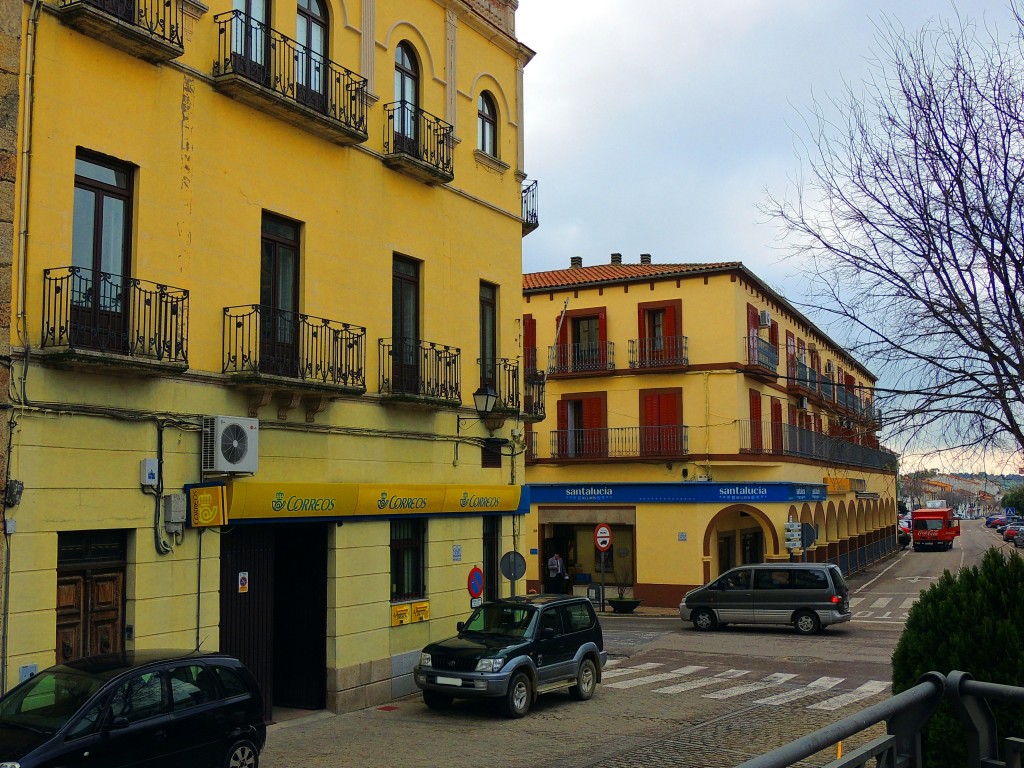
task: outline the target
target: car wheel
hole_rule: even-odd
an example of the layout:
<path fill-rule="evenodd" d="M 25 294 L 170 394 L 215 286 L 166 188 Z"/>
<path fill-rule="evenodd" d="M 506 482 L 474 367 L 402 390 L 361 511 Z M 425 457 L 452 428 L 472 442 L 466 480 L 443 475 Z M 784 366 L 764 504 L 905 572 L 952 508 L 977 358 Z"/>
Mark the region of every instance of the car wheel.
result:
<path fill-rule="evenodd" d="M 591 658 L 585 658 L 581 663 L 576 678 L 576 684 L 570 687 L 569 692 L 573 699 L 580 701 L 584 701 L 590 699 L 595 691 L 597 679 L 596 668 Z"/>
<path fill-rule="evenodd" d="M 453 701 L 453 697 L 447 695 L 433 690 L 423 690 L 423 699 L 426 706 L 434 710 L 443 710 L 449 708 Z"/>
<path fill-rule="evenodd" d="M 707 631 L 714 630 L 717 626 L 717 620 L 713 612 L 708 609 L 699 609 L 692 615 L 692 621 L 696 630 Z"/>
<path fill-rule="evenodd" d="M 518 672 L 511 678 L 505 700 L 505 711 L 508 716 L 514 718 L 520 718 L 526 715 L 530 707 L 532 696 L 532 687 L 528 675 L 523 672 Z"/>
<path fill-rule="evenodd" d="M 812 635 L 818 633 L 821 628 L 819 616 L 812 611 L 804 610 L 797 613 L 794 619 L 794 626 L 798 633 L 805 635 Z"/>
<path fill-rule="evenodd" d="M 224 768 L 258 768 L 259 762 L 259 756 L 258 751 L 254 743 L 248 740 L 241 740 L 235 742 L 228 751 L 224 761 Z"/>

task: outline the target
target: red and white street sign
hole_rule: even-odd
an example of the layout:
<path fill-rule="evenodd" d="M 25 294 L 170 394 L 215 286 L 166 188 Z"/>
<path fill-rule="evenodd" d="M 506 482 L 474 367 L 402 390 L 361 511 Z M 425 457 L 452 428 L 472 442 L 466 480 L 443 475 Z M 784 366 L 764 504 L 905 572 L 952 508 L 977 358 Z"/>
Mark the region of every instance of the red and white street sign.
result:
<path fill-rule="evenodd" d="M 597 549 L 602 552 L 606 552 L 611 548 L 612 538 L 612 534 L 610 526 L 604 522 L 596 526 L 594 532 L 594 539 Z"/>

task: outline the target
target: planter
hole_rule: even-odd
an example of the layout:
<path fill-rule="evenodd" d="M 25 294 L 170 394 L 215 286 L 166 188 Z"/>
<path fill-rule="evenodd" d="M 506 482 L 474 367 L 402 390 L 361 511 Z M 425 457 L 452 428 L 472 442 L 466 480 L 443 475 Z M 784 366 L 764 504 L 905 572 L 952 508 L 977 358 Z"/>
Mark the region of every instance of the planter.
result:
<path fill-rule="evenodd" d="M 627 598 L 609 598 L 607 601 L 615 613 L 626 614 L 632 613 L 641 603 L 641 599 Z"/>

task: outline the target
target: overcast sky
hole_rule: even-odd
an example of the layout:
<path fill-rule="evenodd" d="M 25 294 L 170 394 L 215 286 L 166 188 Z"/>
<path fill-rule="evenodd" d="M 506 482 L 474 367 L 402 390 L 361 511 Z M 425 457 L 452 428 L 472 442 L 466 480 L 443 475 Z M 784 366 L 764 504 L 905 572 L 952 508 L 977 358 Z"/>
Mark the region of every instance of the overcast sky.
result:
<path fill-rule="evenodd" d="M 572 256 L 582 256 L 584 265 L 609 263 L 611 252 L 621 252 L 626 263 L 638 263 L 640 253 L 651 253 L 655 263 L 740 261 L 799 307 L 805 292 L 799 263 L 785 259 L 779 229 L 758 210 L 768 194 L 790 197 L 799 168 L 797 149 L 812 102 L 843 96 L 845 81 L 857 87 L 873 72 L 879 25 L 889 22 L 915 34 L 928 22 L 960 15 L 991 29 L 1007 28 L 1012 19 L 1006 0 L 594 0 L 519 0 L 516 37 L 538 53 L 525 69 L 525 172 L 539 183 L 539 228 L 523 240 L 524 272 L 567 268 Z M 842 344 L 844 331 L 802 306 L 811 320 Z"/>
<path fill-rule="evenodd" d="M 844 79 L 857 84 L 869 75 L 877 24 L 885 17 L 914 32 L 930 19 L 955 13 L 1001 27 L 1010 17 L 1005 1 L 997 0 L 851 0 L 520 0 L 516 37 L 538 53 L 525 70 L 525 172 L 539 183 L 539 229 L 523 239 L 524 272 L 568 267 L 571 256 L 582 256 L 585 265 L 608 263 L 611 252 L 620 252 L 628 264 L 649 252 L 657 263 L 741 261 L 791 300 L 799 299 L 798 265 L 781 259 L 778 229 L 757 210 L 768 192 L 784 196 L 798 170 L 795 133 L 804 133 L 802 119 L 812 102 L 841 94 Z"/>

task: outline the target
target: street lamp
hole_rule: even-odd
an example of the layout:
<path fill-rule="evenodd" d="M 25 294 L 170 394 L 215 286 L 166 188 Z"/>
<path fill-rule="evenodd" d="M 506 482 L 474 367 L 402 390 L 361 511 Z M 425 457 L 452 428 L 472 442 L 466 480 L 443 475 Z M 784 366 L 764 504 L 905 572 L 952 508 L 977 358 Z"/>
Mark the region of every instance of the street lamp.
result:
<path fill-rule="evenodd" d="M 503 426 L 505 422 L 505 416 L 501 414 L 494 414 L 493 410 L 498 400 L 498 394 L 491 386 L 482 385 L 473 393 L 474 407 L 477 413 L 477 417 L 467 416 L 457 416 L 457 431 L 461 433 L 461 424 L 465 421 L 481 421 L 491 433 Z"/>

